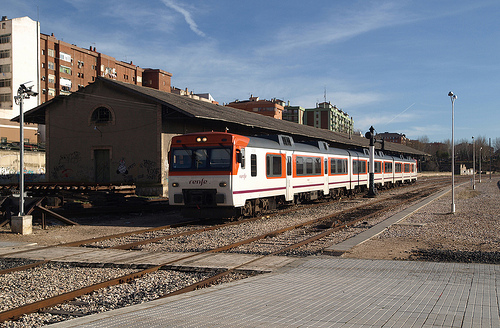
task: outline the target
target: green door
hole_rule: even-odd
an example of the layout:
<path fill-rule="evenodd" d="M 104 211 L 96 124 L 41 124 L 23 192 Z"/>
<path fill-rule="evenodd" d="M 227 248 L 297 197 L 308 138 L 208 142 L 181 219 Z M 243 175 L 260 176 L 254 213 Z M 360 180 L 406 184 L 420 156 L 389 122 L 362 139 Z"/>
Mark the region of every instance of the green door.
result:
<path fill-rule="evenodd" d="M 110 149 L 99 149 L 94 151 L 95 169 L 95 183 L 110 183 Z"/>

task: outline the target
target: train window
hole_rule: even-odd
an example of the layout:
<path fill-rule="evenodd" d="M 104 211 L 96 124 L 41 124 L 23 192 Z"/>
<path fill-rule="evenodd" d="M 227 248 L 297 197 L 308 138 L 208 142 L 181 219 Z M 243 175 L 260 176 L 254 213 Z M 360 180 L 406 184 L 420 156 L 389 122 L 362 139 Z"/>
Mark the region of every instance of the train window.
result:
<path fill-rule="evenodd" d="M 231 159 L 231 155 L 229 151 L 231 150 L 222 148 L 223 149 L 212 149 L 210 159 L 210 167 L 215 168 L 226 168 L 230 165 Z"/>
<path fill-rule="evenodd" d="M 404 172 L 405 172 L 409 173 L 410 171 L 410 164 L 404 164 Z"/>
<path fill-rule="evenodd" d="M 390 162 L 384 162 L 384 172 L 387 173 L 392 173 L 392 163 Z"/>
<path fill-rule="evenodd" d="M 287 158 L 287 176 L 291 176 L 292 174 L 292 163 L 291 158 L 289 155 Z"/>
<path fill-rule="evenodd" d="M 379 173 L 383 172 L 381 170 L 381 162 L 375 162 L 374 173 Z"/>
<path fill-rule="evenodd" d="M 340 174 L 347 174 L 347 159 L 338 159 L 337 162 L 337 173 Z"/>
<path fill-rule="evenodd" d="M 207 156 L 208 158 L 207 150 L 205 149 L 198 149 L 194 151 L 195 167 L 197 169 L 201 168 L 205 168 L 207 165 Z"/>
<path fill-rule="evenodd" d="M 312 175 L 313 173 L 313 159 L 311 158 L 306 158 L 306 174 L 308 175 Z"/>
<path fill-rule="evenodd" d="M 330 162 L 330 174 L 337 174 L 337 160 L 333 159 L 331 159 Z"/>
<path fill-rule="evenodd" d="M 314 158 L 314 174 L 321 174 L 321 164 L 322 166 L 321 162 L 322 162 L 321 158 Z"/>
<path fill-rule="evenodd" d="M 366 172 L 366 163 L 365 161 L 357 160 L 353 160 L 353 174 L 365 174 Z"/>
<path fill-rule="evenodd" d="M 267 155 L 266 158 L 266 175 L 269 177 L 281 177 L 282 175 L 282 157 L 279 155 Z"/>
<path fill-rule="evenodd" d="M 301 157 L 296 157 L 296 174 L 299 175 L 304 175 L 304 159 Z"/>
<path fill-rule="evenodd" d="M 395 163 L 395 173 L 401 173 L 401 163 Z"/>
<path fill-rule="evenodd" d="M 194 149 L 184 148 L 182 149 L 176 149 L 172 150 L 171 169 L 178 170 L 231 170 L 231 148 L 200 148 Z"/>
<path fill-rule="evenodd" d="M 257 158 L 256 154 L 251 154 L 251 176 L 253 177 L 257 176 Z"/>
<path fill-rule="evenodd" d="M 328 160 L 326 157 L 324 160 L 324 174 L 327 175 L 328 173 Z"/>
<path fill-rule="evenodd" d="M 172 154 L 172 168 L 177 169 L 191 168 L 192 162 L 192 151 L 190 150 L 180 149 L 178 150 L 174 150 Z"/>

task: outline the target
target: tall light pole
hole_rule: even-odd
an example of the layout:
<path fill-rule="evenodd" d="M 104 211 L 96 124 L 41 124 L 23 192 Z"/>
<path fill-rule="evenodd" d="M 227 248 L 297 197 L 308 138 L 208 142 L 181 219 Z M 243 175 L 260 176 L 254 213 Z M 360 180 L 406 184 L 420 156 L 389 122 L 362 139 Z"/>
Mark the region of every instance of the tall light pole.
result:
<path fill-rule="evenodd" d="M 482 153 L 482 147 L 480 147 L 479 165 L 479 183 L 481 183 L 481 169 Z"/>
<path fill-rule="evenodd" d="M 474 136 L 472 136 L 473 146 L 473 181 L 472 186 L 474 191 L 476 189 L 475 182 L 475 143 Z"/>
<path fill-rule="evenodd" d="M 452 196 L 451 213 L 454 214 L 455 212 L 455 193 L 454 189 L 455 185 L 454 174 L 454 102 L 457 98 L 457 96 L 453 94 L 454 93 L 450 91 L 448 94 L 449 98 L 450 97 L 452 105 L 452 141 L 451 139 L 452 146 L 451 144 L 452 152 L 451 160 L 452 182 Z"/>
<path fill-rule="evenodd" d="M 21 218 L 25 216 L 24 209 L 24 133 L 23 128 L 24 124 L 23 101 L 24 99 L 28 99 L 32 96 L 36 96 L 39 94 L 31 90 L 33 86 L 29 87 L 25 87 L 28 82 L 24 84 L 21 84 L 18 90 L 17 96 L 14 97 L 16 104 L 19 104 L 20 108 L 20 166 L 19 187 L 20 191 L 19 206 L 19 213 L 18 217 Z"/>

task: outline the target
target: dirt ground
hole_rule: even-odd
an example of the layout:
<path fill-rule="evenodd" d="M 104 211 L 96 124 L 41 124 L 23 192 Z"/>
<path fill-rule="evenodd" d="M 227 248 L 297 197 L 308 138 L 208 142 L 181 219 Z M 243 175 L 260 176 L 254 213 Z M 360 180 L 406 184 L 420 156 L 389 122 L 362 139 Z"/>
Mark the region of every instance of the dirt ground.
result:
<path fill-rule="evenodd" d="M 476 252 L 500 255 L 500 191 L 498 178 L 490 180 L 482 178 L 482 184 L 476 183 L 476 190 L 472 189 L 469 182 L 455 189 L 455 214 L 451 214 L 451 193 L 448 193 L 419 210 L 397 224 L 390 227 L 380 234 L 357 246 L 342 257 L 370 259 L 398 259 L 403 260 L 414 259 L 415 251 L 459 253 L 467 254 Z"/>
<path fill-rule="evenodd" d="M 416 250 L 448 250 L 456 252 L 470 251 L 495 252 L 500 253 L 500 190 L 497 184 L 500 178 L 496 177 L 492 180 L 486 179 L 480 184 L 476 183 L 476 190 L 472 190 L 469 183 L 456 188 L 455 194 L 456 214 L 450 214 L 451 205 L 451 193 L 446 194 L 413 214 L 401 222 L 392 226 L 380 234 L 347 252 L 342 256 L 352 258 L 375 259 L 410 259 Z M 185 220 L 166 212 L 151 214 L 130 214 L 114 216 L 110 215 L 80 219 L 74 219 L 82 225 L 76 226 L 67 226 L 53 225 L 44 230 L 38 226 L 34 226 L 32 235 L 23 235 L 11 233 L 9 226 L 0 228 L 0 241 L 27 242 L 43 245 L 53 245 L 158 226 L 169 224 Z"/>

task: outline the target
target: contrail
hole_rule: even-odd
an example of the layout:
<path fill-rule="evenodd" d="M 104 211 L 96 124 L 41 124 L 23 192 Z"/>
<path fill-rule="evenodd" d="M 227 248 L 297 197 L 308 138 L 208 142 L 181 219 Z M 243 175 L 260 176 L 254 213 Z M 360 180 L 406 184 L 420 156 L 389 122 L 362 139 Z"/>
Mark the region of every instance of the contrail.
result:
<path fill-rule="evenodd" d="M 390 123 L 399 116 L 401 115 L 409 109 L 414 105 L 416 104 L 414 103 L 412 104 L 403 111 L 397 115 L 393 117 L 390 121 L 385 124 L 388 124 Z"/>

